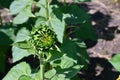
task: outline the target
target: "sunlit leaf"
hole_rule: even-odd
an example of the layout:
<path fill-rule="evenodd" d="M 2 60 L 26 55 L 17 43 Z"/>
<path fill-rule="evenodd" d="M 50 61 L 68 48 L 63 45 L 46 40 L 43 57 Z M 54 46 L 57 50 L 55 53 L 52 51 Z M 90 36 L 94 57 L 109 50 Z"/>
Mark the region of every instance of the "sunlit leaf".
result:
<path fill-rule="evenodd" d="M 13 45 L 20 48 L 25 49 L 29 49 L 33 47 L 26 41 L 22 41 L 20 42 L 14 43 Z"/>
<path fill-rule="evenodd" d="M 18 80 L 32 80 L 30 76 L 23 75 L 21 76 L 20 76 Z"/>
<path fill-rule="evenodd" d="M 65 80 L 65 75 L 63 74 L 58 74 L 54 76 L 51 80 Z"/>
<path fill-rule="evenodd" d="M 13 62 L 15 62 L 25 57 L 29 57 L 27 56 L 34 54 L 34 50 L 30 49 L 32 50 L 26 49 L 22 49 L 18 47 L 14 46 L 13 45 L 12 50 L 13 54 L 12 52 L 13 60 Z"/>
<path fill-rule="evenodd" d="M 113 56 L 111 60 L 108 61 L 114 66 L 116 70 L 120 71 L 120 53 L 116 54 L 115 56 Z"/>
<path fill-rule="evenodd" d="M 61 64 L 60 65 L 62 69 L 64 69 L 69 68 L 73 66 L 75 61 L 72 59 L 66 56 L 63 56 L 61 60 Z"/>
<path fill-rule="evenodd" d="M 36 17 L 32 14 L 31 10 L 31 6 L 26 6 L 17 16 L 13 19 L 13 23 L 16 24 L 21 24 L 25 22 L 30 18 L 28 17 Z"/>
<path fill-rule="evenodd" d="M 19 30 L 16 37 L 15 42 L 19 42 L 23 41 L 28 40 L 30 39 L 29 32 L 30 34 L 29 30 L 27 30 L 24 26 L 23 28 Z"/>
<path fill-rule="evenodd" d="M 23 10 L 26 6 L 30 6 L 32 2 L 32 0 L 15 0 L 11 3 L 10 8 L 10 13 L 12 14 L 16 14 Z"/>
<path fill-rule="evenodd" d="M 30 75 L 31 71 L 29 64 L 25 63 L 26 62 L 22 62 L 18 64 L 12 68 L 11 69 L 3 79 L 4 80 L 11 80 L 9 79 L 14 80 L 19 80 L 19 78 L 23 75 Z"/>
<path fill-rule="evenodd" d="M 18 14 L 13 20 L 13 23 L 16 24 L 21 24 L 25 22 L 29 19 L 29 17 L 22 13 Z"/>
<path fill-rule="evenodd" d="M 45 78 L 50 79 L 56 74 L 56 70 L 54 69 L 50 70 L 45 73 Z"/>

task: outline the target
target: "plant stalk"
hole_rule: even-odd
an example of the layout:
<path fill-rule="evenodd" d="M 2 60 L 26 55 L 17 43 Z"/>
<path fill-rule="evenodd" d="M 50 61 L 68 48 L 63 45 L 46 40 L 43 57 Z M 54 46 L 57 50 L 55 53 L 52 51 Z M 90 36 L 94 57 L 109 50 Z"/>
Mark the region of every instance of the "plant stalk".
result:
<path fill-rule="evenodd" d="M 44 53 L 40 53 L 40 80 L 44 80 L 44 68 L 45 64 L 44 57 Z"/>
<path fill-rule="evenodd" d="M 44 80 L 44 72 L 45 62 L 44 57 L 44 53 L 40 53 L 40 57 L 39 55 L 40 59 L 40 80 Z M 49 13 L 49 0 L 46 0 L 46 17 L 48 21 L 50 16 Z"/>
<path fill-rule="evenodd" d="M 40 79 L 40 80 L 44 80 L 44 64 L 40 64 L 40 76 L 41 74 Z"/>
<path fill-rule="evenodd" d="M 49 15 L 50 17 L 49 12 L 49 0 L 46 0 L 46 15 L 48 21 L 49 19 Z"/>
<path fill-rule="evenodd" d="M 63 5 L 66 6 L 66 0 L 64 0 Z"/>

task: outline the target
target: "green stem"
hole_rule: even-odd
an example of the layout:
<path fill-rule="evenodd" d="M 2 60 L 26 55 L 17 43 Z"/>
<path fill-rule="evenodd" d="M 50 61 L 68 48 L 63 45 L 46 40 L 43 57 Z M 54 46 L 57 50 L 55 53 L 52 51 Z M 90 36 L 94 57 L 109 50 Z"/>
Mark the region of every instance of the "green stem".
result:
<path fill-rule="evenodd" d="M 45 67 L 44 55 L 43 53 L 40 53 L 40 80 L 44 80 L 44 65 Z"/>
<path fill-rule="evenodd" d="M 40 64 L 40 76 L 41 74 L 40 79 L 40 80 L 44 80 L 44 64 Z"/>
<path fill-rule="evenodd" d="M 66 6 L 66 0 L 64 0 L 63 5 Z"/>
<path fill-rule="evenodd" d="M 46 15 L 48 21 L 49 19 L 49 15 L 50 17 L 49 12 L 49 0 L 46 0 Z"/>

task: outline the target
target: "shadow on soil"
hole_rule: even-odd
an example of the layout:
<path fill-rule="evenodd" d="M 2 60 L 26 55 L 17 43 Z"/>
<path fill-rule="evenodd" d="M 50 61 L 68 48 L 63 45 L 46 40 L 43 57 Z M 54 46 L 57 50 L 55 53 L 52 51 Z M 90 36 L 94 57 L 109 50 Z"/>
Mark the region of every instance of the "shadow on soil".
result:
<path fill-rule="evenodd" d="M 109 60 L 107 60 L 103 58 L 91 58 L 90 61 L 90 63 L 87 70 L 81 71 L 80 78 L 84 78 L 86 80 L 116 80 L 118 77 L 120 73 L 116 71 L 113 67 L 108 61 Z"/>
<path fill-rule="evenodd" d="M 119 33 L 118 26 L 112 25 L 111 27 L 109 24 L 114 22 L 111 22 L 111 18 L 112 20 L 111 15 L 109 10 L 106 9 L 108 8 L 104 8 L 98 4 L 90 4 L 92 3 L 88 4 L 84 3 L 82 4 L 78 4 L 78 5 L 91 15 L 91 21 L 94 22 L 94 28 L 98 37 L 98 39 L 103 39 L 107 41 L 112 40 L 115 38 L 115 35 L 118 31 Z M 91 10 L 91 13 L 88 12 Z"/>

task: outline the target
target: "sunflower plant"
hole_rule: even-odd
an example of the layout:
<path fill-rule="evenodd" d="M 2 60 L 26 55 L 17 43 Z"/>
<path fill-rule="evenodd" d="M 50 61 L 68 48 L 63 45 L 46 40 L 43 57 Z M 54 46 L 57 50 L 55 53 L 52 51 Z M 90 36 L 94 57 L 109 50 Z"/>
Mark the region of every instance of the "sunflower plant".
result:
<path fill-rule="evenodd" d="M 4 80 L 10 80 L 8 79 L 15 80 L 76 80 L 78 76 L 76 74 L 80 71 L 79 70 L 87 68 L 87 64 L 89 63 L 89 57 L 86 50 L 86 45 L 84 41 L 87 40 L 96 40 L 96 36 L 90 21 L 90 16 L 80 7 L 76 4 L 72 3 L 66 3 L 66 0 L 63 1 L 63 2 L 55 0 L 14 0 L 11 4 L 9 10 L 10 8 L 10 14 L 15 16 L 12 23 L 15 26 L 14 37 L 10 45 L 12 45 L 12 49 L 13 65 L 15 62 L 15 64 L 6 75 L 3 79 Z M 81 2 L 88 1 L 90 0 L 73 0 L 73 2 Z M 31 63 L 32 59 L 28 57 L 32 55 L 34 59 L 38 60 Z M 39 65 L 34 66 L 34 64 L 38 64 Z M 27 59 L 27 61 L 22 59 Z"/>

